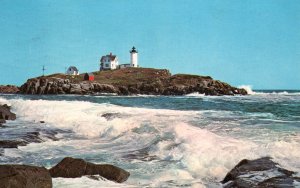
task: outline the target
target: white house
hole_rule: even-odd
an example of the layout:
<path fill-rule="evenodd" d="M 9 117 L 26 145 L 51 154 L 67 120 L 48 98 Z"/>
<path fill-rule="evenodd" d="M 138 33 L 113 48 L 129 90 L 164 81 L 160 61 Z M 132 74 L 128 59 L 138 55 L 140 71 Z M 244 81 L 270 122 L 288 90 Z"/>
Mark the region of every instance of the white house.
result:
<path fill-rule="evenodd" d="M 104 70 L 108 70 L 121 69 L 129 67 L 139 67 L 138 62 L 138 52 L 135 47 L 131 47 L 133 48 L 128 52 L 130 52 L 130 56 L 131 58 L 130 63 L 126 64 L 121 64 L 119 65 L 118 59 L 116 55 L 112 55 L 112 53 L 109 54 L 101 57 L 100 62 L 100 71 Z"/>
<path fill-rule="evenodd" d="M 78 69 L 74 66 L 71 66 L 67 69 L 66 74 L 69 75 L 79 75 L 79 73 Z"/>
<path fill-rule="evenodd" d="M 100 71 L 103 70 L 112 70 L 117 68 L 119 63 L 118 64 L 118 59 L 116 55 L 114 55 L 111 53 L 107 55 L 101 57 L 100 62 Z"/>
<path fill-rule="evenodd" d="M 130 49 L 131 59 L 130 66 L 133 67 L 138 67 L 138 52 L 134 46 L 133 46 L 131 50 Z"/>

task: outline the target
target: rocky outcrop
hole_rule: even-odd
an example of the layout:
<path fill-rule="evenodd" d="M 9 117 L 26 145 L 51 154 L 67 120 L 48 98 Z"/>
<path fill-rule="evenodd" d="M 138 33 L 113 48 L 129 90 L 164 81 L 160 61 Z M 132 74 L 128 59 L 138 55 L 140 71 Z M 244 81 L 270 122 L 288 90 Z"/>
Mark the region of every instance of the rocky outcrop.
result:
<path fill-rule="evenodd" d="M 0 140 L 0 148 L 17 148 L 19 146 L 24 146 L 28 144 L 24 141 L 12 140 Z"/>
<path fill-rule="evenodd" d="M 277 187 L 295 187 L 296 184 L 300 185 L 300 178 L 295 176 L 294 177 L 294 172 L 281 168 L 278 164 L 274 162 L 269 157 L 260 158 L 255 160 L 249 160 L 245 159 L 241 161 L 227 174 L 222 182 L 225 188 L 246 188 L 250 187 L 254 188 Z"/>
<path fill-rule="evenodd" d="M 50 78 L 38 78 L 36 79 L 31 79 L 21 86 L 20 91 L 20 93 L 25 94 L 79 94 L 95 94 L 99 92 L 104 93 L 118 93 L 118 91 L 114 86 L 107 84 L 92 83 L 87 81 L 83 81 L 79 83 L 72 83 L 67 79 L 54 78 L 48 79 Z"/>
<path fill-rule="evenodd" d="M 104 164 L 95 164 L 88 162 L 87 162 L 82 159 L 77 159 L 69 157 L 65 157 L 62 161 L 52 168 L 49 171 L 52 177 L 56 177 L 73 178 L 81 177 L 87 175 L 99 175 L 109 180 L 121 183 L 127 180 L 130 174 L 126 171 L 122 169 L 112 165 Z"/>
<path fill-rule="evenodd" d="M 13 131 L 11 132 L 7 131 L 5 135 L 5 139 L 1 138 L 0 139 L 0 149 L 3 148 L 17 148 L 20 146 L 25 146 L 31 143 L 40 143 L 49 140 L 56 141 L 59 139 L 55 136 L 59 133 L 65 133 L 65 131 L 64 130 L 56 129 L 46 129 L 48 128 L 42 129 L 36 128 L 32 130 L 25 130 L 17 134 Z M 3 129 L 7 127 L 2 127 Z"/>
<path fill-rule="evenodd" d="M 11 94 L 15 94 L 19 92 L 19 88 L 17 86 L 11 85 L 0 85 L 0 93 Z"/>
<path fill-rule="evenodd" d="M 0 187 L 3 188 L 52 188 L 52 178 L 60 177 L 67 178 L 75 178 L 83 176 L 86 176 L 94 180 L 100 180 L 102 177 L 115 182 L 121 183 L 127 180 L 130 174 L 126 171 L 120 168 L 110 165 L 106 164 L 100 165 L 87 162 L 81 159 L 76 159 L 67 157 L 55 166 L 49 170 L 43 167 L 32 166 L 26 165 L 20 165 L 10 164 L 0 165 Z"/>
<path fill-rule="evenodd" d="M 0 165 L 0 187 L 7 188 L 52 188 L 52 180 L 50 175 L 47 169 L 43 167 L 38 167 L 23 165 Z"/>
<path fill-rule="evenodd" d="M 6 122 L 6 120 L 15 120 L 16 118 L 16 114 L 13 113 L 9 110 L 11 109 L 10 106 L 9 106 L 5 104 L 4 105 L 0 105 L 0 126 L 1 124 Z"/>
<path fill-rule="evenodd" d="M 125 73 L 120 70 L 116 73 L 112 72 L 110 76 L 108 73 L 103 73 L 105 76 L 100 77 L 101 73 L 94 74 L 100 78 L 93 81 L 86 81 L 80 80 L 80 77 L 76 78 L 61 78 L 52 76 L 30 79 L 20 87 L 20 93 L 27 94 L 89 94 L 96 95 L 102 93 L 107 93 L 121 95 L 133 95 L 137 94 L 156 95 L 184 95 L 196 92 L 208 95 L 245 95 L 247 94 L 246 90 L 233 87 L 226 83 L 216 80 L 214 80 L 210 77 L 192 75 L 178 74 L 172 76 L 167 70 L 147 69 L 133 69 L 135 70 L 128 69 Z M 117 74 L 126 74 L 122 77 Z"/>

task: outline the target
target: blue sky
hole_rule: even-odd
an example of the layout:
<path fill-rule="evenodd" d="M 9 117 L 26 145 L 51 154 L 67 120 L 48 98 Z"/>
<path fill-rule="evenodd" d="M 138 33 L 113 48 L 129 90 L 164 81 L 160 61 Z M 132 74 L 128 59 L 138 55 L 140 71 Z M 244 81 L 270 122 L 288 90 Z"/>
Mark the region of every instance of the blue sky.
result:
<path fill-rule="evenodd" d="M 28 79 L 42 74 L 42 65 L 46 66 L 46 74 L 62 72 L 70 65 L 76 65 L 81 72 L 94 71 L 99 69 L 99 59 L 102 55 L 112 52 L 118 55 L 121 63 L 129 63 L 129 50 L 134 45 L 139 51 L 139 64 L 143 67 L 167 68 L 173 73 L 186 73 L 204 75 L 208 75 L 236 86 L 241 85 L 251 85 L 256 89 L 300 89 L 300 0 L 294 0 L 142 0 L 102 0 L 12 0 L 0 0 L 0 84 L 15 84 L 20 85 Z"/>

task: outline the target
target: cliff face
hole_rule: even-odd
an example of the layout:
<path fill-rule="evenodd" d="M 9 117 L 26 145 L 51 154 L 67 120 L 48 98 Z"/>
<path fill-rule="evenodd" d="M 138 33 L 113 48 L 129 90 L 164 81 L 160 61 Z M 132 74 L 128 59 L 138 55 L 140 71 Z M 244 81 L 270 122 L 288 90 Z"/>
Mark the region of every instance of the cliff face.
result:
<path fill-rule="evenodd" d="M 60 74 L 44 77 L 30 79 L 20 87 L 20 93 L 27 94 L 90 94 L 109 93 L 121 95 L 143 94 L 150 95 L 183 95 L 196 92 L 203 93 L 207 95 L 236 95 L 234 94 L 246 95 L 247 93 L 244 89 L 240 89 L 230 86 L 230 85 L 220 81 L 214 80 L 210 77 L 207 77 L 192 75 L 177 74 L 172 76 L 168 70 L 137 68 L 128 68 L 119 70 L 99 72 L 95 72 L 95 81 L 83 81 L 83 75 L 78 76 L 73 78 L 65 75 Z"/>

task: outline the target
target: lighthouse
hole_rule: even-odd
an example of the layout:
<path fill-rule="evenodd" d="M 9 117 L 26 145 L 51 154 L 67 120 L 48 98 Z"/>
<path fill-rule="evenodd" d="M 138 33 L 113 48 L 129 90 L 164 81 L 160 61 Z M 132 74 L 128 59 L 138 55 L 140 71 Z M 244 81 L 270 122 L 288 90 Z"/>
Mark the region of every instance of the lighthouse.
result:
<path fill-rule="evenodd" d="M 138 52 L 135 47 L 132 47 L 131 51 L 130 49 L 131 59 L 130 66 L 133 67 L 138 67 Z"/>

